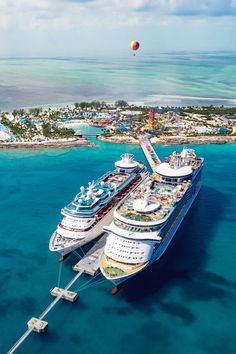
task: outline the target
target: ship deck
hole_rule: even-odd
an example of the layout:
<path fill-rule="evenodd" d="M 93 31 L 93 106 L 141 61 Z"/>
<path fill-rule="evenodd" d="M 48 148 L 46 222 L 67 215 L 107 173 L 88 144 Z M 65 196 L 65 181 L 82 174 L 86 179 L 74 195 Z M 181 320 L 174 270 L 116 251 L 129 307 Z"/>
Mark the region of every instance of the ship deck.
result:
<path fill-rule="evenodd" d="M 87 211 L 92 210 L 95 205 L 99 202 L 105 200 L 109 196 L 111 192 L 115 190 L 119 190 L 119 188 L 124 182 L 130 178 L 129 174 L 114 171 L 107 174 L 102 178 L 95 182 L 93 182 L 92 191 L 92 196 L 87 193 L 91 187 L 86 188 L 84 193 L 82 192 L 76 195 L 75 199 L 67 206 L 63 209 L 67 212 L 70 212 L 78 209 L 78 211 L 83 209 Z"/>
<path fill-rule="evenodd" d="M 123 217 L 134 221 L 147 222 L 159 221 L 165 218 L 170 212 L 173 208 L 176 203 L 180 200 L 186 191 L 189 186 L 190 181 L 185 181 L 177 186 L 169 184 L 160 183 L 157 176 L 153 175 L 152 178 L 138 188 L 133 195 L 131 195 L 121 204 L 117 210 L 118 214 Z M 135 200 L 142 199 L 144 196 L 146 189 L 150 187 L 150 183 L 152 183 L 152 188 L 151 193 L 149 197 L 149 202 L 158 204 L 160 202 L 160 207 L 153 212 L 145 213 L 140 213 L 134 209 L 134 204 Z"/>
<path fill-rule="evenodd" d="M 130 275 L 144 268 L 148 262 L 147 262 L 140 264 L 131 264 L 120 262 L 108 257 L 104 252 L 101 257 L 101 267 L 106 274 L 109 278 L 115 278 L 117 277 Z"/>

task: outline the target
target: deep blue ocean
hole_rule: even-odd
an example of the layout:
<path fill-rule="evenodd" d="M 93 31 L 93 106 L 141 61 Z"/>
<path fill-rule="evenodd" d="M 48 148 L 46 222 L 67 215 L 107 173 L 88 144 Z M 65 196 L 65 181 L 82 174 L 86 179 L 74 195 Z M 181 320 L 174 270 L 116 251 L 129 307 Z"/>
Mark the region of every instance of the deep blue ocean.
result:
<path fill-rule="evenodd" d="M 198 155 L 206 158 L 203 176 L 203 185 L 199 195 L 162 259 L 148 270 L 128 282 L 117 296 L 110 296 L 111 284 L 106 281 L 94 287 L 82 288 L 79 301 L 73 304 L 60 301 L 45 319 L 49 322 L 48 333 L 44 335 L 32 334 L 17 352 L 24 354 L 54 353 L 115 354 L 125 353 L 130 354 L 223 354 L 236 354 L 235 336 L 236 320 L 236 276 L 235 272 L 236 260 L 236 225 L 235 221 L 236 209 L 236 190 L 235 145 L 194 146 Z M 96 141 L 96 148 L 76 148 L 69 150 L 0 150 L 0 222 L 1 226 L 0 279 L 0 353 L 5 353 L 25 330 L 27 321 L 33 316 L 37 317 L 52 300 L 48 290 L 57 285 L 60 266 L 57 261 L 58 256 L 48 251 L 48 240 L 60 219 L 60 209 L 73 198 L 81 186 L 111 169 L 121 153 L 128 151 L 134 154 L 136 159 L 145 159 L 139 146 L 117 145 Z M 60 284 L 62 288 L 75 275 L 71 267 L 78 260 L 73 256 L 62 265 Z M 162 159 L 173 150 L 181 147 L 155 147 Z M 71 288 L 77 290 L 89 280 L 88 276 L 84 276 Z"/>

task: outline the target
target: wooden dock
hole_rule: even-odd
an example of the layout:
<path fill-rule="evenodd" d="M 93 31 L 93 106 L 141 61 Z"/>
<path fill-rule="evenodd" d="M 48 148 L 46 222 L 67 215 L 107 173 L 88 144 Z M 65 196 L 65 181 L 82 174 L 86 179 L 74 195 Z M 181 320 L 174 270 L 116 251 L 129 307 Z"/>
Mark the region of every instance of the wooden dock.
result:
<path fill-rule="evenodd" d="M 107 234 L 104 234 L 96 243 L 85 255 L 78 263 L 73 266 L 73 271 L 83 272 L 90 275 L 94 276 L 98 272 L 99 268 L 99 259 L 101 255 L 104 248 L 106 242 Z"/>

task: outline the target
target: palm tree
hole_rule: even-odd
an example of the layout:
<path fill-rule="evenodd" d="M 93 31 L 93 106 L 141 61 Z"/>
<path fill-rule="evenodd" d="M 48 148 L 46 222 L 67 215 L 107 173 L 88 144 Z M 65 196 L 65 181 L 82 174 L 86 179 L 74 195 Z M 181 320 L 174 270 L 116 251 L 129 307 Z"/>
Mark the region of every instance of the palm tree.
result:
<path fill-rule="evenodd" d="M 12 114 L 15 118 L 18 114 L 18 112 L 15 108 L 12 112 Z"/>
<path fill-rule="evenodd" d="M 87 108 L 89 105 L 89 103 L 84 101 L 80 103 L 80 107 L 83 111 L 83 109 L 87 109 Z"/>
<path fill-rule="evenodd" d="M 115 106 L 118 107 L 122 108 L 127 107 L 129 106 L 128 102 L 127 102 L 123 100 L 119 100 L 115 102 Z"/>

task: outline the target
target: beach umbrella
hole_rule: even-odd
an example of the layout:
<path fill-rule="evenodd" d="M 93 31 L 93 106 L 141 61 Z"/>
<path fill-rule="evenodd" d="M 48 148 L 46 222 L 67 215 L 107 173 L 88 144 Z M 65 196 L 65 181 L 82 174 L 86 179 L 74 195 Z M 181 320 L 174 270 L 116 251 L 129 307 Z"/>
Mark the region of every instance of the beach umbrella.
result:
<path fill-rule="evenodd" d="M 138 50 L 140 46 L 139 42 L 135 40 L 133 41 L 131 41 L 130 44 L 130 49 L 134 51 L 134 52 Z M 135 53 L 134 54 L 135 56 Z"/>

